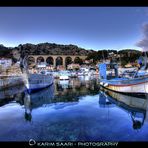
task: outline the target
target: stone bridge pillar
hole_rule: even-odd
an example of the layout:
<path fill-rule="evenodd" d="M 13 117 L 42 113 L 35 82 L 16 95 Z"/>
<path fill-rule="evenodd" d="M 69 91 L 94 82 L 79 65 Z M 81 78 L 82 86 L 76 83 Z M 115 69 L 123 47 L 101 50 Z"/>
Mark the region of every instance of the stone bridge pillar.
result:
<path fill-rule="evenodd" d="M 55 69 L 56 65 L 56 57 L 53 57 L 53 66 Z"/>
<path fill-rule="evenodd" d="M 62 57 L 63 61 L 63 65 L 64 69 L 66 68 L 66 64 L 65 61 L 66 57 Z"/>
<path fill-rule="evenodd" d="M 73 64 L 74 62 L 75 57 L 74 56 L 71 57 L 72 59 Z"/>
<path fill-rule="evenodd" d="M 37 64 L 37 57 L 33 57 L 35 58 L 35 64 Z"/>
<path fill-rule="evenodd" d="M 43 56 L 44 60 L 44 63 L 46 63 L 46 58 L 47 57 Z"/>
<path fill-rule="evenodd" d="M 46 61 L 49 56 L 53 58 L 53 66 L 55 69 L 56 65 L 56 61 L 57 57 L 61 57 L 63 62 L 62 64 L 65 69 L 66 67 L 66 62 L 65 64 L 66 58 L 67 57 L 71 57 L 73 64 L 76 57 L 80 57 L 79 58 L 84 60 L 86 57 L 87 56 L 82 56 L 68 55 L 31 55 L 27 57 L 33 57 L 35 59 L 35 63 L 37 66 L 37 58 L 39 57 L 43 57 L 45 63 Z"/>

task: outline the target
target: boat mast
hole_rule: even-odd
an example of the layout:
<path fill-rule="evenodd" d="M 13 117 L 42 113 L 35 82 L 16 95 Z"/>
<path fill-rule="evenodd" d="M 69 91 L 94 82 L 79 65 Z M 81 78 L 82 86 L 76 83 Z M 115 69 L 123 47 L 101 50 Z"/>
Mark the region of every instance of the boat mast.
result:
<path fill-rule="evenodd" d="M 21 44 L 19 48 L 20 54 L 20 66 L 23 74 L 24 73 L 29 74 L 28 68 L 28 64 L 27 60 L 28 58 L 28 54 L 23 50 L 23 46 Z"/>
<path fill-rule="evenodd" d="M 102 49 L 103 61 L 104 63 L 105 61 L 105 59 L 103 50 Z"/>

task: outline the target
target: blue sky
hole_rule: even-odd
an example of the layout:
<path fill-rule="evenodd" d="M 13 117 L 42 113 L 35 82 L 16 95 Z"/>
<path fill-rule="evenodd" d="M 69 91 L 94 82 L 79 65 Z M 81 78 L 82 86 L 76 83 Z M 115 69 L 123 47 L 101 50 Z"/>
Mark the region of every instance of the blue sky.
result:
<path fill-rule="evenodd" d="M 0 7 L 0 44 L 11 47 L 18 46 L 19 44 L 30 43 L 35 44 L 45 42 L 63 44 L 74 44 L 86 49 L 100 50 L 101 49 L 114 49 L 118 50 L 123 49 L 132 48 L 141 50 L 141 48 L 136 46 L 136 43 L 141 40 L 143 36 L 142 27 L 144 24 L 148 23 L 148 7 Z"/>

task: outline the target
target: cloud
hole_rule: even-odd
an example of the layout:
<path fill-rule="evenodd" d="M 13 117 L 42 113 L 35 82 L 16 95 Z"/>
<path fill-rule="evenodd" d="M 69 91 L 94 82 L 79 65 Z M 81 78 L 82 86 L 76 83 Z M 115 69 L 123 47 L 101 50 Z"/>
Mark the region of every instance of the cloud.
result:
<path fill-rule="evenodd" d="M 143 39 L 137 42 L 136 44 L 137 46 L 142 48 L 144 52 L 145 51 L 148 51 L 148 23 L 146 24 L 144 24 L 143 27 Z"/>

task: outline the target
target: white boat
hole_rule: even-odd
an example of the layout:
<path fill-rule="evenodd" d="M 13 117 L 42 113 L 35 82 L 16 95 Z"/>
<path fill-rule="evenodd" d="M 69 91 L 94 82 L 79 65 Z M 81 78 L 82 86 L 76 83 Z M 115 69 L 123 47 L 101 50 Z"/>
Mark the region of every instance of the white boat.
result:
<path fill-rule="evenodd" d="M 59 77 L 60 73 L 57 71 L 53 71 L 52 73 L 55 79 L 59 79 Z"/>
<path fill-rule="evenodd" d="M 89 73 L 89 69 L 87 68 L 81 68 L 81 69 L 77 71 L 77 75 L 80 76 L 87 76 Z"/>
<path fill-rule="evenodd" d="M 48 87 L 53 84 L 53 81 L 54 79 L 52 75 L 38 74 L 30 74 L 25 76 L 24 77 L 25 85 L 27 89 L 28 92 L 30 93 L 44 88 Z"/>
<path fill-rule="evenodd" d="M 122 75 L 122 77 L 118 77 L 118 69 L 117 64 L 113 64 L 112 67 L 115 71 L 114 74 L 114 78 L 107 77 L 106 72 L 107 67 L 105 63 L 99 65 L 100 77 L 100 85 L 110 90 L 111 90 L 122 93 L 142 94 L 144 94 L 148 93 L 148 73 L 147 73 L 145 68 L 144 70 L 142 65 L 142 68 L 140 70 L 127 73 L 127 72 Z M 144 64 L 144 65 L 147 64 L 147 60 L 146 60 Z"/>
<path fill-rule="evenodd" d="M 70 74 L 68 71 L 61 71 L 59 75 L 59 79 L 62 80 L 69 80 Z"/>
<path fill-rule="evenodd" d="M 115 78 L 111 80 L 101 80 L 100 85 L 108 89 L 119 92 L 124 93 L 136 93 L 143 94 L 148 93 L 148 75 L 147 77 L 137 78 L 130 78 L 132 79 L 124 78 Z"/>
<path fill-rule="evenodd" d="M 96 74 L 94 70 L 89 70 L 88 75 L 88 76 L 92 76 Z"/>
<path fill-rule="evenodd" d="M 70 78 L 77 78 L 78 76 L 76 71 L 70 71 Z"/>
<path fill-rule="evenodd" d="M 77 72 L 77 76 L 84 76 L 84 74 L 85 76 L 84 71 L 80 70 L 78 71 Z"/>
<path fill-rule="evenodd" d="M 59 81 L 58 85 L 59 84 L 62 88 L 69 88 L 69 80 L 65 80 L 63 81 Z"/>
<path fill-rule="evenodd" d="M 22 72 L 22 76 L 26 89 L 29 93 L 39 90 L 40 90 L 49 86 L 53 84 L 54 79 L 52 74 L 46 70 L 41 72 L 42 73 L 33 73 L 35 74 L 29 73 L 28 60 L 28 54 L 22 51 L 22 50 L 20 51 L 16 51 L 13 53 L 13 57 L 15 60 L 20 62 L 20 68 Z"/>

